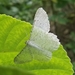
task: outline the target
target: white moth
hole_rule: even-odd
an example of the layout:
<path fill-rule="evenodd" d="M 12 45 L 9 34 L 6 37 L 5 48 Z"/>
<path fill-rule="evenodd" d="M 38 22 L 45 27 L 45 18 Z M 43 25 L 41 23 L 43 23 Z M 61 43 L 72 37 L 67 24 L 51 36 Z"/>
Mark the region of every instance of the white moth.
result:
<path fill-rule="evenodd" d="M 22 63 L 30 61 L 34 59 L 35 60 L 43 61 L 50 60 L 52 56 L 52 52 L 58 49 L 58 48 L 60 44 L 59 40 L 55 34 L 51 33 L 49 33 L 50 30 L 50 26 L 47 14 L 46 13 L 42 8 L 39 8 L 36 13 L 35 16 L 32 30 L 30 39 L 29 40 L 27 43 L 26 47 L 16 56 L 15 61 L 17 63 Z"/>

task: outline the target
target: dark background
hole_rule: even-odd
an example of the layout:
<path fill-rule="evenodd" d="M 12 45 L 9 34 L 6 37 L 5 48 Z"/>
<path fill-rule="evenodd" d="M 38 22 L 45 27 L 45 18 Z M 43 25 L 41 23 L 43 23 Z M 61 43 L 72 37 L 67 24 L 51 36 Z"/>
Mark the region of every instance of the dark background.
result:
<path fill-rule="evenodd" d="M 51 32 L 55 33 L 58 37 L 60 40 L 60 41 L 64 47 L 67 52 L 68 55 L 71 59 L 72 64 L 73 62 L 73 66 L 75 69 L 75 0 L 0 0 L 0 14 L 5 14 L 10 15 L 16 18 L 26 21 L 31 22 L 29 23 L 33 24 L 33 21 L 34 15 L 36 11 L 39 7 L 43 7 L 46 11 L 49 17 L 51 28 Z"/>

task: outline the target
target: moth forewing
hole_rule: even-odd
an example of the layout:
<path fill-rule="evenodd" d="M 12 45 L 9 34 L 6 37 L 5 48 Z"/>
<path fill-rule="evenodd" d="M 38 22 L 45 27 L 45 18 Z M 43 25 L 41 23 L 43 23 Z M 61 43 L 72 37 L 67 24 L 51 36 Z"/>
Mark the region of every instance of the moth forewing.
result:
<path fill-rule="evenodd" d="M 36 12 L 34 19 L 33 27 L 34 26 L 36 26 L 40 28 L 46 32 L 49 32 L 50 30 L 50 23 L 49 22 L 47 13 L 42 9 L 44 8 L 39 8 Z"/>

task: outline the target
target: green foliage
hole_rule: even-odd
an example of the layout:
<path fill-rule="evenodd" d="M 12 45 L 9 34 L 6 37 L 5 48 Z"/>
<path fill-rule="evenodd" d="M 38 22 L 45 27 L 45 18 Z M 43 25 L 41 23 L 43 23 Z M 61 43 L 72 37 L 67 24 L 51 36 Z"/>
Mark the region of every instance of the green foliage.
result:
<path fill-rule="evenodd" d="M 75 33 L 73 31 L 70 35 L 70 39 L 69 43 L 68 43 L 64 46 L 70 48 L 68 49 L 72 49 L 72 50 L 75 54 Z"/>
<path fill-rule="evenodd" d="M 0 0 L 0 3 L 6 5 L 11 5 L 17 3 L 23 3 L 25 1 L 23 0 Z"/>
<path fill-rule="evenodd" d="M 68 20 L 69 19 L 65 18 L 65 14 L 63 12 L 59 12 L 59 13 L 54 14 L 50 16 L 50 20 L 51 20 L 58 23 L 65 25 L 65 23 L 69 22 L 68 21 Z"/>
<path fill-rule="evenodd" d="M 3 66 L 13 68 L 9 70 L 9 68 L 7 68 L 7 71 L 6 68 L 1 68 L 0 71 L 0 75 L 2 71 L 2 69 L 6 70 L 5 72 L 8 74 L 9 73 L 11 73 L 10 75 L 12 75 L 13 72 L 14 73 L 15 73 L 15 70 L 13 70 L 13 69 L 17 69 L 16 72 L 17 70 L 16 74 L 17 74 L 18 74 L 18 71 L 17 71 L 19 68 L 19 72 L 20 70 L 24 71 L 20 74 L 25 74 L 27 73 L 25 72 L 32 73 L 36 75 L 72 75 L 73 73 L 72 65 L 69 58 L 66 53 L 61 44 L 57 51 L 53 52 L 53 55 L 51 60 L 50 61 L 42 62 L 35 60 L 33 60 L 33 61 L 22 64 L 15 64 L 14 61 L 15 56 L 17 55 L 24 46 L 24 42 L 26 42 L 29 38 L 30 33 L 31 29 L 31 25 L 29 23 L 18 20 L 15 19 L 9 16 L 4 15 L 0 15 L 0 22 L 1 20 L 0 25 L 0 65 Z M 13 74 L 13 75 L 15 75 L 15 74 Z M 25 71 L 26 69 L 26 72 Z"/>
<path fill-rule="evenodd" d="M 58 2 L 56 4 L 57 7 L 61 8 L 65 6 L 71 1 L 74 1 L 72 0 L 60 0 L 62 1 L 58 0 L 57 0 Z"/>
<path fill-rule="evenodd" d="M 0 9 L 1 9 L 0 13 L 10 15 L 15 17 L 16 18 L 21 19 L 26 21 L 30 21 L 32 24 L 33 16 L 35 15 L 33 15 L 37 8 L 42 5 L 41 1 L 29 0 L 0 0 L 1 4 L 0 5 Z M 35 7 L 36 5 L 36 8 L 33 9 L 33 7 Z"/>
<path fill-rule="evenodd" d="M 43 6 L 41 7 L 45 7 L 47 9 L 48 7 L 49 11 L 48 9 L 49 12 L 52 11 L 52 14 L 50 14 L 51 18 L 50 17 L 51 20 L 60 24 L 66 24 L 68 21 L 69 20 L 67 16 L 65 16 L 63 15 L 65 14 L 66 15 L 70 16 L 69 15 L 71 14 L 68 14 L 70 12 L 66 13 L 66 11 L 63 11 L 65 7 L 69 5 L 70 4 L 72 4 L 72 6 L 75 2 L 75 0 L 60 0 L 62 1 L 58 0 L 54 0 L 50 1 L 48 0 L 47 2 L 44 0 L 45 1 L 42 0 L 38 1 L 32 0 L 0 0 L 0 9 L 1 9 L 0 13 L 2 13 L 10 15 L 15 17 L 19 19 L 25 20 L 26 21 L 30 21 L 32 24 L 33 19 L 32 19 L 34 15 L 33 15 L 37 8 Z M 61 17 L 60 14 L 60 13 L 63 13 L 64 13 L 64 14 L 63 14 L 61 14 Z M 43 3 L 45 2 L 46 4 Z M 57 22 L 56 20 L 57 18 Z M 50 10 L 51 9 L 53 10 Z"/>
<path fill-rule="evenodd" d="M 75 75 L 75 62 L 73 62 L 73 64 L 74 74 L 72 75 Z"/>
<path fill-rule="evenodd" d="M 28 72 L 24 71 L 23 71 L 16 69 L 8 67 L 2 67 L 1 65 L 0 70 L 0 74 L 3 75 L 33 75 Z"/>
<path fill-rule="evenodd" d="M 0 52 L 9 52 L 7 51 L 11 52 L 15 51 L 22 50 L 22 49 L 25 45 L 25 41 L 28 40 L 29 35 L 31 27 L 31 25 L 30 24 L 26 22 L 22 22 L 19 20 L 16 21 L 16 19 L 12 19 L 14 18 L 8 16 L 8 17 L 4 15 L 0 15 Z"/>
<path fill-rule="evenodd" d="M 70 13 L 71 11 L 66 11 L 72 9 L 72 6 L 68 4 L 71 4 L 74 5 L 75 2 L 75 0 L 52 0 L 52 11 L 53 13 L 52 14 L 53 14 L 53 17 L 51 19 L 57 23 L 64 25 L 67 24 L 69 22 L 69 19 L 68 16 L 70 16 L 70 14 L 72 14 L 74 12 Z M 60 15 L 60 13 L 64 13 Z M 68 7 L 69 6 L 69 8 Z M 69 8 L 70 8 L 70 9 Z M 70 14 L 69 14 L 70 13 Z M 54 17 L 55 16 L 55 17 Z M 52 19 L 53 18 L 53 19 Z M 56 21 L 57 20 L 57 21 Z"/>
<path fill-rule="evenodd" d="M 1 2 L 0 7 L 1 11 L 0 12 L 1 13 L 7 14 L 15 17 L 19 19 L 25 20 L 26 21 L 30 21 L 32 24 L 33 19 L 32 19 L 34 15 L 33 15 L 37 8 L 42 6 L 42 7 L 46 6 L 50 6 L 47 8 L 51 8 L 53 10 L 49 10 L 53 12 L 51 16 L 51 13 L 50 16 L 51 18 L 50 17 L 51 20 L 60 24 L 66 24 L 67 23 L 69 19 L 68 20 L 67 16 L 65 18 L 65 14 L 66 15 L 68 14 L 67 13 L 63 11 L 63 8 L 69 4 L 69 3 L 74 4 L 75 1 L 73 0 L 60 0 L 62 1 L 58 0 L 54 0 L 46 2 L 46 3 L 50 3 L 47 5 L 48 4 L 45 5 L 43 0 L 38 1 L 32 0 L 0 0 L 0 4 Z M 36 5 L 36 8 L 33 9 L 33 7 L 35 7 Z M 65 13 L 63 14 L 59 15 L 61 14 L 59 13 Z"/>

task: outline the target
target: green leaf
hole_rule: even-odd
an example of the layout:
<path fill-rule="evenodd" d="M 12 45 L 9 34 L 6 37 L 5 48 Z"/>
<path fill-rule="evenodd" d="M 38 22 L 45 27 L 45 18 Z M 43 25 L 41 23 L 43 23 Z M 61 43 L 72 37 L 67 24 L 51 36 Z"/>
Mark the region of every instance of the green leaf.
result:
<path fill-rule="evenodd" d="M 42 61 L 33 60 L 33 61 L 22 64 L 15 64 L 14 61 L 15 56 L 20 52 L 25 45 L 24 43 L 29 39 L 31 29 L 31 25 L 29 23 L 18 20 L 13 18 L 9 16 L 4 15 L 0 15 L 0 65 L 2 66 L 15 68 L 20 70 L 25 71 L 25 70 L 32 73 L 36 75 L 73 75 L 73 72 L 72 65 L 68 56 L 67 55 L 67 54 L 63 48 L 61 44 L 59 48 L 59 49 L 54 52 L 53 53 L 52 59 L 49 61 L 44 62 Z M 11 73 L 10 75 L 12 75 Z"/>
<path fill-rule="evenodd" d="M 25 41 L 27 41 L 29 36 L 29 34 L 31 30 L 31 25 L 29 23 L 25 22 L 21 22 L 20 20 L 15 20 L 17 19 L 8 16 L 8 17 L 4 15 L 0 15 L 0 52 L 14 52 L 15 51 L 22 50 L 22 49 L 25 45 Z"/>
<path fill-rule="evenodd" d="M 25 71 L 26 72 L 22 71 L 12 68 L 4 67 L 0 67 L 0 75 L 33 75 L 31 74 L 30 73 Z"/>

